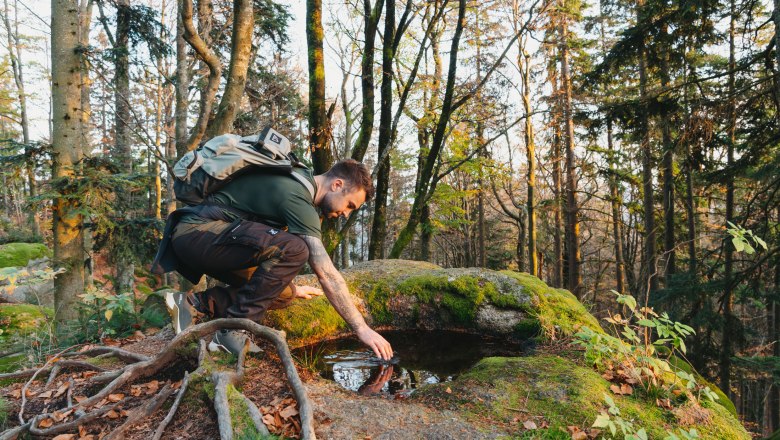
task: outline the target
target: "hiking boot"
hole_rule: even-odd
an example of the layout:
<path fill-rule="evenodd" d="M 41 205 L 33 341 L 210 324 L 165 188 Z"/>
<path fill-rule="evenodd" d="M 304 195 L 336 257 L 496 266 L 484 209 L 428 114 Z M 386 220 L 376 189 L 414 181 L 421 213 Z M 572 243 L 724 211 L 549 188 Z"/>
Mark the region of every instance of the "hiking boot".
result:
<path fill-rule="evenodd" d="M 187 328 L 194 324 L 194 322 L 204 314 L 197 309 L 198 301 L 196 296 L 181 292 L 172 292 L 170 291 L 165 293 L 165 302 L 172 319 L 172 326 L 175 334 L 178 334 Z"/>
<path fill-rule="evenodd" d="M 222 350 L 238 356 L 244 348 L 245 342 L 249 338 L 249 344 L 248 353 L 257 353 L 262 352 L 262 349 L 251 340 L 246 333 L 240 330 L 235 330 L 219 329 L 214 335 L 208 347 L 211 352 Z"/>

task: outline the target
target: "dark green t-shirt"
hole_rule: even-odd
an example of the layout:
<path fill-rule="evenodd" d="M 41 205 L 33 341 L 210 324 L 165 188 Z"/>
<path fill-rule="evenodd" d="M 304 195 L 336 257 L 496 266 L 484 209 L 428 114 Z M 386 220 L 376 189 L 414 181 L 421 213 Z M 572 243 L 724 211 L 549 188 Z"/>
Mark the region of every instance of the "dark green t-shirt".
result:
<path fill-rule="evenodd" d="M 305 235 L 321 238 L 320 219 L 318 212 L 313 203 L 312 197 L 307 188 L 294 178 L 281 174 L 251 173 L 240 176 L 229 183 L 222 189 L 211 195 L 212 201 L 218 204 L 225 205 L 254 215 L 262 222 L 270 226 L 280 228 L 287 228 L 288 232 L 298 235 Z M 316 193 L 316 183 L 310 170 L 295 169 L 312 183 Z M 227 215 L 232 218 L 238 217 L 233 213 L 226 210 Z"/>

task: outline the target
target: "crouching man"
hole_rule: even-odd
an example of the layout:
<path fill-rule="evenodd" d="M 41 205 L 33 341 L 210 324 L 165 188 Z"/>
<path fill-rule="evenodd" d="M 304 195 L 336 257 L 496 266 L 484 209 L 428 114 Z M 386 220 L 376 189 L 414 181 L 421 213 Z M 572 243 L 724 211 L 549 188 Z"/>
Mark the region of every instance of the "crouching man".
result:
<path fill-rule="evenodd" d="M 268 309 L 285 307 L 293 298 L 306 298 L 322 293 L 319 289 L 303 286 L 296 287 L 291 282 L 308 260 L 329 301 L 355 332 L 359 339 L 381 359 L 388 360 L 393 356 L 391 345 L 380 335 L 370 328 L 351 300 L 346 283 L 333 264 L 321 240 L 320 215 L 329 218 L 346 217 L 374 195 L 374 190 L 367 166 L 349 159 L 337 163 L 325 174 L 313 176 L 309 170 L 297 168 L 292 172 L 301 173 L 314 187 L 314 198 L 304 185 L 291 176 L 277 173 L 252 172 L 239 176 L 197 206 L 179 209 L 170 216 L 161 245 L 152 267 L 154 273 L 164 273 L 175 269 L 192 282 L 197 283 L 204 273 L 226 284 L 213 287 L 199 293 L 171 293 L 166 299 L 172 315 L 174 329 L 177 334 L 193 323 L 195 317 L 216 318 L 246 318 L 261 324 Z M 247 337 L 242 331 L 223 330 L 215 333 L 213 345 L 234 353 L 241 351 Z"/>

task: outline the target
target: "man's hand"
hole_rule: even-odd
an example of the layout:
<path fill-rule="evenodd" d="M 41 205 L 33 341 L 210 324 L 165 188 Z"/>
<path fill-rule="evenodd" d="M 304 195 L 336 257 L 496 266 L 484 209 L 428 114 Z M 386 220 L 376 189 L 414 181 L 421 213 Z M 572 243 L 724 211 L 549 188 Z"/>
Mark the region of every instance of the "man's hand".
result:
<path fill-rule="evenodd" d="M 389 361 L 393 356 L 392 348 L 389 342 L 379 334 L 366 325 L 356 330 L 356 333 L 359 339 L 367 346 L 373 350 L 377 357 L 384 360 Z"/>
<path fill-rule="evenodd" d="M 295 299 L 303 299 L 307 300 L 311 299 L 315 297 L 321 296 L 325 293 L 322 290 L 315 287 L 309 286 L 295 286 L 296 294 Z"/>
<path fill-rule="evenodd" d="M 393 355 L 391 346 L 384 338 L 369 327 L 352 301 L 345 281 L 333 264 L 322 242 L 319 238 L 303 235 L 302 238 L 306 243 L 309 250 L 309 263 L 328 299 L 339 314 L 350 326 L 356 333 L 359 339 L 366 345 L 373 350 L 377 357 L 389 361 Z"/>

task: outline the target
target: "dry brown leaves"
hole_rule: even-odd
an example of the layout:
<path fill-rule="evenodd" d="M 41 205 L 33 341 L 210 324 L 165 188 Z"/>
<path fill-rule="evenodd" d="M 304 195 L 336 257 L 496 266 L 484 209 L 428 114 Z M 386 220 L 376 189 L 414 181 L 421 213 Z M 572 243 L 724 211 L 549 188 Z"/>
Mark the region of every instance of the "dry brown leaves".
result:
<path fill-rule="evenodd" d="M 571 440 L 583 440 L 594 439 L 601 434 L 601 430 L 593 428 L 587 428 L 584 430 L 576 426 L 568 426 L 567 428 L 571 436 Z"/>
<path fill-rule="evenodd" d="M 301 430 L 299 413 L 297 407 L 297 402 L 291 397 L 282 398 L 277 396 L 269 405 L 261 407 L 260 409 L 263 416 L 262 420 L 272 434 L 295 438 L 300 438 L 300 434 Z"/>

